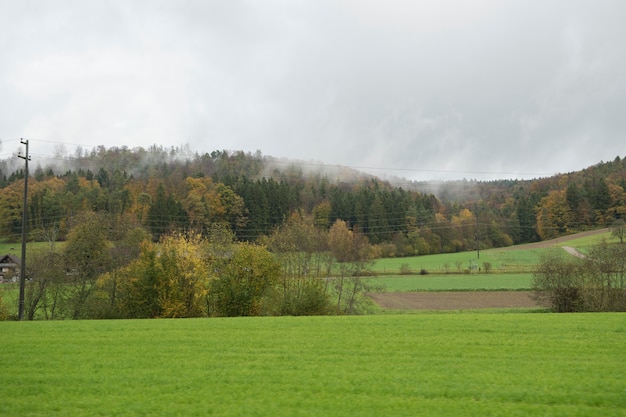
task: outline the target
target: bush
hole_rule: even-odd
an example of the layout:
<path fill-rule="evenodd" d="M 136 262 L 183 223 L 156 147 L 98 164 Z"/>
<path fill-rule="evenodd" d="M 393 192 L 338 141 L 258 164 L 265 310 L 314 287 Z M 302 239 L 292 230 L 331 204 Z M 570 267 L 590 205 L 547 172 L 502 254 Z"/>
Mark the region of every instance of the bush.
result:
<path fill-rule="evenodd" d="M 377 253 L 378 257 L 385 258 L 393 258 L 397 256 L 398 256 L 397 251 L 397 249 L 395 245 L 391 243 L 386 243 L 388 244 L 384 244 L 372 245 L 374 246 Z"/>
<path fill-rule="evenodd" d="M 405 263 L 403 263 L 400 267 L 400 274 L 403 275 L 411 275 L 413 271 L 412 270 L 409 264 Z"/>
<path fill-rule="evenodd" d="M 550 301 L 553 308 L 556 312 L 577 312 L 584 311 L 584 303 L 581 289 L 576 287 L 564 287 L 562 288 L 555 288 L 550 295 Z"/>
<path fill-rule="evenodd" d="M 3 295 L 1 290 L 0 293 L 0 319 L 1 321 L 8 320 L 10 316 L 9 310 L 8 308 L 5 304 L 3 300 Z"/>
<path fill-rule="evenodd" d="M 609 245 L 603 242 L 589 250 L 589 256 L 583 260 L 566 255 L 561 251 L 552 251 L 542 258 L 536 272 L 533 277 L 533 286 L 537 299 L 549 301 L 554 311 L 561 312 L 596 311 L 626 311 L 626 246 L 619 244 Z"/>
<path fill-rule="evenodd" d="M 270 292 L 272 286 L 276 284 L 280 275 L 281 267 L 270 252 L 265 247 L 249 244 L 238 244 L 230 258 L 216 271 L 218 278 L 211 282 L 212 302 L 211 310 L 219 316 L 251 316 L 260 315 L 263 311 L 263 298 Z"/>
<path fill-rule="evenodd" d="M 323 285 L 318 282 L 313 281 L 305 283 L 303 287 L 297 292 L 295 288 L 285 292 L 276 289 L 272 290 L 266 300 L 265 313 L 271 315 L 311 316 L 314 315 L 329 315 L 335 313 L 335 306 L 331 303 L 330 298 Z"/>
<path fill-rule="evenodd" d="M 548 254 L 543 256 L 533 278 L 532 283 L 537 299 L 547 299 L 554 310 L 558 312 L 570 312 L 579 311 L 583 310 L 581 294 L 582 282 L 580 263 L 575 259 L 574 260 L 567 258 L 565 254 L 555 251 L 550 251 Z"/>

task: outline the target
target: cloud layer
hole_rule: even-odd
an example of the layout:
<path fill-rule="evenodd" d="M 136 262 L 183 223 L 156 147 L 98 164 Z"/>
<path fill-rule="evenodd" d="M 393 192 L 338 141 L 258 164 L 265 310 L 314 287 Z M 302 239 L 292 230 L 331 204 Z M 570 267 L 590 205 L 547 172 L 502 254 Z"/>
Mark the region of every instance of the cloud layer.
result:
<path fill-rule="evenodd" d="M 367 168 L 418 179 L 531 177 L 575 170 L 625 154 L 626 98 L 626 3 L 619 1 L 422 1 L 394 0 L 214 1 L 20 1 L 0 0 L 0 134 L 5 154 L 20 137 L 33 139 L 33 154 L 46 143 L 119 146 L 179 145 L 188 143 L 199 152 L 220 149 L 260 150 L 267 155 Z"/>

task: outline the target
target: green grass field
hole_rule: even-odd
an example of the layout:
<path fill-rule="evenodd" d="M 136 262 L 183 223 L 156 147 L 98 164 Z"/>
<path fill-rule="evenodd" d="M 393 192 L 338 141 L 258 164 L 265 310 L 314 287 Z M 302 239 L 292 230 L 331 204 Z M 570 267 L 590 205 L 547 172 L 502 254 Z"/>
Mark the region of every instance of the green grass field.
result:
<path fill-rule="evenodd" d="M 605 240 L 608 242 L 619 242 L 619 240 L 611 235 L 611 232 L 608 232 L 599 234 L 586 237 L 577 238 L 572 240 L 561 242 L 556 243 L 557 246 L 569 246 L 582 250 L 591 246 L 598 244 L 601 240 Z"/>
<path fill-rule="evenodd" d="M 329 416 L 626 416 L 626 321 L 623 314 L 430 314 L 409 315 L 165 320 L 26 322 L 0 322 L 3 397 L 0 406 L 1 416 Z"/>
<path fill-rule="evenodd" d="M 440 291 L 453 291 L 457 290 L 462 291 L 487 290 L 524 290 L 531 289 L 532 274 L 495 274 L 440 275 L 410 276 L 395 275 L 372 277 L 374 278 L 363 278 L 369 284 L 381 288 L 383 292 Z"/>
<path fill-rule="evenodd" d="M 445 254 L 428 255 L 411 257 L 378 259 L 373 266 L 373 270 L 378 273 L 398 273 L 402 265 L 407 265 L 416 275 L 423 269 L 431 273 L 462 273 L 473 265 L 484 270 L 484 262 L 490 262 L 493 271 L 524 272 L 529 270 L 538 262 L 540 255 L 546 249 L 491 249 L 485 251 L 481 251 L 478 259 L 476 251 Z"/>
<path fill-rule="evenodd" d="M 408 265 L 411 270 L 417 274 L 422 268 L 431 273 L 460 273 L 469 268 L 472 264 L 484 270 L 484 262 L 490 263 L 494 272 L 530 272 L 540 259 L 541 255 L 549 248 L 534 248 L 528 245 L 520 245 L 511 247 L 490 249 L 480 251 L 480 258 L 476 251 L 397 258 L 378 259 L 373 266 L 374 272 L 382 274 L 391 274 L 398 273 L 403 264 Z M 554 246 L 570 246 L 584 252 L 590 247 L 605 239 L 610 242 L 617 240 L 611 236 L 610 232 L 581 238 L 571 239 L 564 237 L 561 242 L 555 242 Z"/>
<path fill-rule="evenodd" d="M 7 254 L 17 255 L 15 256 L 21 257 L 21 242 L 12 242 L 0 241 L 0 256 L 3 256 Z M 26 246 L 27 254 L 27 261 L 28 259 L 28 255 L 33 253 L 35 251 L 39 251 L 48 250 L 51 245 L 47 242 L 28 242 Z M 58 249 L 62 248 L 65 243 L 66 242 L 57 242 L 53 244 Z"/>

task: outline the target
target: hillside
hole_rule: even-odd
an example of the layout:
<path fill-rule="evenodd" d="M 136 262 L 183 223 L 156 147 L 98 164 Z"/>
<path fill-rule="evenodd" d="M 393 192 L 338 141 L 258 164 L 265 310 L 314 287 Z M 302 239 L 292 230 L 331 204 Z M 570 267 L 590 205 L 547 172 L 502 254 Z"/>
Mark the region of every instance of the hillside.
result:
<path fill-rule="evenodd" d="M 215 224 L 226 225 L 240 241 L 254 241 L 269 234 L 295 213 L 320 229 L 327 230 L 338 219 L 345 220 L 354 231 L 365 235 L 378 249 L 381 256 L 399 256 L 459 251 L 480 248 L 500 247 L 549 239 L 575 232 L 608 226 L 626 214 L 626 161 L 619 157 L 575 172 L 530 180 L 473 181 L 467 180 L 434 184 L 404 182 L 403 188 L 347 167 L 292 161 L 238 151 L 218 151 L 198 155 L 187 148 L 108 148 L 101 146 L 88 153 L 80 149 L 73 155 L 59 155 L 53 159 L 31 161 L 28 204 L 30 237 L 35 240 L 55 229 L 57 238 L 64 239 L 78 214 L 85 211 L 107 214 L 112 224 L 129 223 L 144 227 L 156 238 L 172 230 L 181 229 L 206 230 Z M 17 242 L 21 235 L 21 211 L 24 171 L 14 160 L 2 160 L 0 164 L 0 239 Z"/>

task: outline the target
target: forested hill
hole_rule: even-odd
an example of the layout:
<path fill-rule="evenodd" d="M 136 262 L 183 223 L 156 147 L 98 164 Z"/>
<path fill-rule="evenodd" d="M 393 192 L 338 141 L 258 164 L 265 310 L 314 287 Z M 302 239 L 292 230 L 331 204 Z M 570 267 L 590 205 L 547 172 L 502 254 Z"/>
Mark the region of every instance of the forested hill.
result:
<path fill-rule="evenodd" d="M 107 215 L 110 224 L 102 226 L 112 230 L 121 224 L 141 225 L 151 232 L 155 240 L 164 234 L 177 229 L 204 231 L 216 224 L 227 225 L 239 240 L 256 240 L 268 234 L 295 213 L 318 228 L 326 230 L 338 219 L 345 220 L 355 232 L 363 233 L 379 250 L 381 256 L 401 256 L 456 251 L 503 246 L 552 238 L 562 234 L 609 225 L 626 215 L 626 161 L 619 157 L 576 172 L 532 180 L 480 181 L 455 181 L 442 183 L 437 190 L 412 182 L 403 188 L 345 167 L 332 167 L 319 164 L 299 164 L 253 153 L 218 151 L 203 154 L 193 153 L 187 148 L 106 148 L 102 145 L 90 152 L 79 150 L 73 155 L 31 162 L 28 203 L 30 239 L 53 235 L 63 240 L 80 212 L 92 211 Z M 24 181 L 23 161 L 14 159 L 0 161 L 0 239 L 15 241 L 21 237 L 21 218 Z"/>

